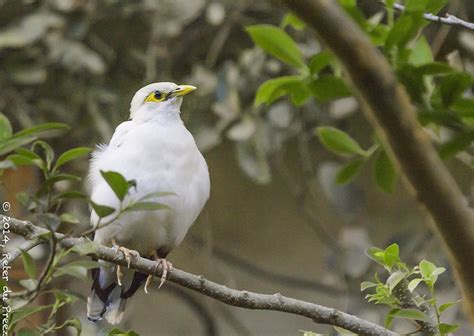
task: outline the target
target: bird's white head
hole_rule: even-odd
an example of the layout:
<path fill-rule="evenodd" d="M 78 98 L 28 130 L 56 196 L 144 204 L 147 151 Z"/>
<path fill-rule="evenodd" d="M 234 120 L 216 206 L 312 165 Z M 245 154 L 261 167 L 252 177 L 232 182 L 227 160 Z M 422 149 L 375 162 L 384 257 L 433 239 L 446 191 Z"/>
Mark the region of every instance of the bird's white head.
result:
<path fill-rule="evenodd" d="M 189 85 L 179 85 L 169 82 L 159 82 L 150 84 L 142 88 L 136 92 L 132 99 L 130 107 L 130 119 L 139 119 L 144 121 L 159 118 L 168 119 L 174 117 L 179 117 L 180 109 L 182 102 L 182 97 L 196 90 L 196 87 Z"/>

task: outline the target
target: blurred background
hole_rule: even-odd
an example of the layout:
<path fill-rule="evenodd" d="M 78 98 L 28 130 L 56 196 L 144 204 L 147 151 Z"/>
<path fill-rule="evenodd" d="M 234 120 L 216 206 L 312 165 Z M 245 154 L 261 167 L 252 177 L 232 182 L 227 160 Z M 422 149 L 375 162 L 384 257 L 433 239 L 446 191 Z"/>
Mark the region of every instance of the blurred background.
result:
<path fill-rule="evenodd" d="M 315 126 L 330 125 L 346 130 L 362 144 L 369 144 L 371 133 L 355 99 L 349 98 L 322 105 L 312 102 L 296 108 L 284 99 L 268 107 L 254 108 L 253 101 L 257 87 L 267 79 L 290 73 L 289 69 L 254 46 L 244 30 L 245 25 L 260 23 L 279 24 L 286 11 L 272 1 L 222 0 L 42 0 L 0 0 L 0 111 L 8 117 L 17 130 L 47 121 L 65 122 L 73 127 L 67 134 L 48 139 L 57 153 L 76 147 L 108 142 L 116 126 L 128 118 L 128 107 L 134 92 L 146 84 L 160 80 L 198 86 L 196 93 L 185 99 L 182 116 L 208 161 L 211 178 L 211 197 L 205 209 L 181 246 L 168 256 L 177 267 L 233 288 L 265 293 L 280 292 L 285 295 L 337 308 L 383 325 L 385 310 L 367 303 L 359 288 L 361 281 L 371 280 L 376 269 L 364 253 L 364 248 L 399 243 L 403 260 L 414 265 L 424 257 L 448 268 L 447 260 L 427 222 L 423 219 L 415 201 L 400 181 L 393 195 L 382 194 L 373 183 L 370 171 L 365 171 L 351 184 L 340 186 L 334 183 L 335 173 L 341 164 L 339 158 L 325 151 L 312 132 Z M 141 335 L 301 335 L 300 330 L 330 333 L 330 327 L 317 325 L 306 319 L 276 312 L 253 311 L 230 307 L 167 282 L 163 289 L 147 295 L 141 291 L 130 301 L 121 329 L 133 329 Z M 433 24 L 426 31 L 435 56 L 474 72 L 474 34 L 455 28 Z M 33 167 L 6 171 L 0 195 L 14 204 L 12 215 L 25 219 L 29 213 L 15 201 L 15 193 L 36 189 L 40 175 Z M 83 321 L 84 335 L 99 335 L 110 327 L 104 322 L 94 325 L 86 320 L 85 301 L 77 301 L 63 316 L 76 316 Z M 449 163 L 452 173 L 472 202 L 474 191 L 471 170 L 456 159 Z M 438 281 L 440 301 L 455 301 L 460 295 L 449 272 Z M 321 50 L 320 44 L 308 31 L 291 31 L 306 56 Z M 469 0 L 452 0 L 447 12 L 474 21 L 474 3 Z M 473 335 L 458 305 L 447 313 L 447 320 L 461 322 L 460 335 Z M 89 283 L 72 279 L 56 284 L 61 288 L 71 288 L 84 296 L 88 294 Z M 384 11 L 376 0 L 358 1 L 368 16 Z M 88 210 L 84 203 L 72 204 L 70 210 L 87 226 Z M 88 161 L 84 159 L 70 170 L 87 177 Z M 41 262 L 46 254 L 38 247 L 33 255 Z M 30 322 L 35 323 L 45 317 L 35 316 Z M 75 187 L 87 190 L 86 184 Z M 18 269 L 15 277 L 23 277 Z"/>

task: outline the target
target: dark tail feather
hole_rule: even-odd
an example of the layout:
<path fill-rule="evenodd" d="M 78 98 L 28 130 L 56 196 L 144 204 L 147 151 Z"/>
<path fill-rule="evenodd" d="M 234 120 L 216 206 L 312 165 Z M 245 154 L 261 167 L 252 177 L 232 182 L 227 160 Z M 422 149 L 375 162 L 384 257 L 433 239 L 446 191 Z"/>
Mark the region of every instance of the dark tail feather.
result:
<path fill-rule="evenodd" d="M 96 268 L 91 270 L 92 277 L 93 281 L 90 295 L 87 302 L 87 316 L 90 321 L 96 322 L 102 319 L 104 314 L 106 311 L 106 307 L 109 296 L 117 284 L 113 283 L 109 284 L 106 288 L 101 288 L 99 279 L 100 273 L 100 268 Z"/>
<path fill-rule="evenodd" d="M 87 306 L 87 316 L 90 321 L 96 322 L 105 317 L 110 324 L 117 324 L 121 321 L 126 305 L 126 300 L 136 292 L 146 280 L 147 274 L 136 272 L 126 269 L 124 271 L 124 276 L 122 280 L 124 286 L 118 286 L 115 276 L 115 267 L 109 268 L 100 268 L 91 270 L 93 282 L 92 283 L 91 293 L 88 299 Z"/>

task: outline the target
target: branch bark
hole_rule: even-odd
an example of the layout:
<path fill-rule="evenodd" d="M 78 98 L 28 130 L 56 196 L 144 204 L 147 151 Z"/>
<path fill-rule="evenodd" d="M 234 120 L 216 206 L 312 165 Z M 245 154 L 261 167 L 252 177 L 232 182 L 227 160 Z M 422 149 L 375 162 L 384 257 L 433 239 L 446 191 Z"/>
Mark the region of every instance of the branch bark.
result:
<path fill-rule="evenodd" d="M 327 307 L 304 301 L 286 297 L 278 293 L 271 295 L 235 290 L 208 280 L 201 275 L 197 276 L 175 268 L 169 277 L 170 281 L 215 299 L 226 304 L 247 309 L 269 310 L 278 311 L 310 318 L 316 323 L 327 324 L 340 327 L 360 335 L 374 336 L 378 335 L 387 336 L 396 336 L 397 334 L 382 327 L 349 314 Z M 31 223 L 0 215 L 0 222 L 9 222 L 9 230 L 14 233 L 30 239 L 34 238 L 45 239 L 43 235 L 48 234 L 48 230 L 36 226 Z M 116 253 L 115 249 L 96 244 L 95 252 L 89 256 L 127 267 L 127 262 L 122 253 Z M 131 268 L 147 274 L 161 276 L 161 269 L 155 270 L 155 262 L 142 258 L 133 258 L 130 265 Z M 65 248 L 71 248 L 91 241 L 85 238 L 78 238 L 68 237 L 60 233 L 55 233 L 58 243 Z"/>
<path fill-rule="evenodd" d="M 357 94 L 365 104 L 364 109 L 367 117 L 376 129 L 382 130 L 401 169 L 408 181 L 415 196 L 433 220 L 446 246 L 463 291 L 464 301 L 474 320 L 474 268 L 472 262 L 474 255 L 474 215 L 461 191 L 439 157 L 428 136 L 417 120 L 416 111 L 405 90 L 398 82 L 392 70 L 380 51 L 374 47 L 366 35 L 342 10 L 334 0 L 281 0 L 285 5 L 315 30 L 319 37 L 335 54 L 347 70 Z"/>

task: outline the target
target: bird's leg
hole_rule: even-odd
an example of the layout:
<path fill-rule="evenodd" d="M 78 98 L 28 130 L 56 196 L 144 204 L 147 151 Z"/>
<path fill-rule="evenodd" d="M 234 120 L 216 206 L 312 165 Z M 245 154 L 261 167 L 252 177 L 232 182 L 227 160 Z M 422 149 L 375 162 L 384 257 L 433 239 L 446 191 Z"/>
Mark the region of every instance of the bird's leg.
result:
<path fill-rule="evenodd" d="M 173 267 L 172 263 L 163 258 L 159 258 L 159 257 L 156 252 L 156 251 L 152 252 L 156 262 L 154 272 L 155 274 L 160 264 L 162 267 L 162 274 L 160 278 L 160 283 L 158 287 L 158 289 L 160 289 L 166 280 L 168 275 L 168 274 L 172 272 Z M 145 293 L 149 294 L 148 290 L 148 287 L 151 283 L 153 279 L 154 275 L 149 275 L 147 278 L 144 288 Z"/>
<path fill-rule="evenodd" d="M 126 259 L 127 263 L 127 267 L 130 268 L 131 259 L 140 257 L 140 255 L 138 251 L 128 249 L 124 247 L 120 246 L 116 243 L 115 239 L 112 239 L 112 243 L 116 252 L 121 251 L 124 255 Z M 116 270 L 117 280 L 119 286 L 122 286 L 122 282 L 123 272 L 122 267 L 121 265 L 117 265 L 117 272 Z"/>

